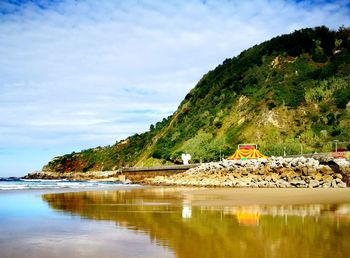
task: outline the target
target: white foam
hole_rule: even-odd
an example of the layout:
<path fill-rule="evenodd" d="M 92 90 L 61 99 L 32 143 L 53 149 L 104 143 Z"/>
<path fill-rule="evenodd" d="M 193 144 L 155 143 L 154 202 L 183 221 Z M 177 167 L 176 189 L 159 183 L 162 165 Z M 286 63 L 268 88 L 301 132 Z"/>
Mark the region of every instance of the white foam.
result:
<path fill-rule="evenodd" d="M 74 182 L 66 180 L 22 180 L 18 181 L 8 181 L 0 182 L 0 190 L 12 190 L 35 189 L 47 189 L 70 188 L 75 188 L 73 189 L 82 188 L 98 188 L 109 187 L 113 185 L 123 185 L 121 184 L 115 184 L 99 182 L 100 183 L 94 182 Z"/>
<path fill-rule="evenodd" d="M 0 190 L 14 190 L 27 189 L 27 186 L 25 185 L 1 185 L 0 183 Z"/>
<path fill-rule="evenodd" d="M 19 181 L 30 182 L 60 182 L 64 181 L 64 182 L 68 181 L 69 182 L 68 180 L 64 179 L 22 179 Z"/>

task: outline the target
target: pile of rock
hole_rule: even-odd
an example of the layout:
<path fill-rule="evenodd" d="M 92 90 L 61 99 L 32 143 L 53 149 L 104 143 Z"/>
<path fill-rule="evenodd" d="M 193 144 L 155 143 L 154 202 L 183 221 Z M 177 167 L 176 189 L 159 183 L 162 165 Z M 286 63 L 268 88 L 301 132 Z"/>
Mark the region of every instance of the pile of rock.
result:
<path fill-rule="evenodd" d="M 161 176 L 147 179 L 147 182 L 153 184 L 178 185 L 207 186 L 221 186 L 244 187 L 307 187 L 314 188 L 318 187 L 327 188 L 333 188 L 346 187 L 350 168 L 350 162 L 346 160 L 336 160 L 332 163 L 338 164 L 337 170 L 326 164 L 322 164 L 316 159 L 303 157 L 293 158 L 272 157 L 268 159 L 250 160 L 225 161 L 212 163 L 207 163 L 191 169 L 183 173 L 174 175 L 167 177 Z"/>

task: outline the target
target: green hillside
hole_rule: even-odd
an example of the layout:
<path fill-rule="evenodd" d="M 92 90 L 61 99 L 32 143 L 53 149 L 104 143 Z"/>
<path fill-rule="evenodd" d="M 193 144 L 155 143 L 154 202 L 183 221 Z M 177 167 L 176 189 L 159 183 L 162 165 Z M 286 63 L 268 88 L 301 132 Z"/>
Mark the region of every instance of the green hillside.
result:
<path fill-rule="evenodd" d="M 187 95 L 174 114 L 151 126 L 149 131 L 131 136 L 122 141 L 110 146 L 85 150 L 79 153 L 68 154 L 54 159 L 44 166 L 43 171 L 62 171 L 114 170 L 121 166 L 147 166 L 180 162 L 181 153 L 186 151 L 192 155 L 192 162 L 218 160 L 221 154 L 227 157 L 239 143 L 257 143 L 264 154 L 271 155 L 282 155 L 285 147 L 287 154 L 296 154 L 300 152 L 300 143 L 304 148 L 304 152 L 316 152 L 331 151 L 333 139 L 344 143 L 350 140 L 350 28 L 341 27 L 338 31 L 333 31 L 324 26 L 299 30 L 287 35 L 278 36 L 244 51 L 236 57 L 227 59 L 213 70 L 208 72 Z M 343 148 L 350 148 L 344 144 Z"/>

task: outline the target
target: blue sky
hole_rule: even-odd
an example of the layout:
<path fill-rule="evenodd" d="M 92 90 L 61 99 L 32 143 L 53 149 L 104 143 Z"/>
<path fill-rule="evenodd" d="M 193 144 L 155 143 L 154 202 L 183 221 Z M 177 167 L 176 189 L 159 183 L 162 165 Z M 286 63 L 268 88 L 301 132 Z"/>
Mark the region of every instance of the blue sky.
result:
<path fill-rule="evenodd" d="M 23 175 L 30 171 L 38 170 L 54 156 L 97 146 L 109 145 L 130 135 L 147 130 L 150 125 L 173 113 L 186 94 L 207 71 L 213 69 L 225 59 L 236 55 L 248 47 L 284 33 L 288 33 L 300 28 L 326 25 L 334 29 L 342 25 L 350 26 L 350 10 L 349 1 L 291 1 L 263 0 L 241 1 L 202 1 L 198 0 L 178 1 L 149 1 L 68 0 L 8 1 L 0 0 L 0 108 L 1 112 L 0 129 L 0 176 Z"/>

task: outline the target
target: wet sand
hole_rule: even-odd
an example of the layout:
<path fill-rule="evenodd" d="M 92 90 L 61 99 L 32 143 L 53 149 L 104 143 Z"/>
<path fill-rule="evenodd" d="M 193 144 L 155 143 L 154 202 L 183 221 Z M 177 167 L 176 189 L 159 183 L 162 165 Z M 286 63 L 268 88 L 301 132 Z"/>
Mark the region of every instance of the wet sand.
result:
<path fill-rule="evenodd" d="M 182 188 L 178 189 L 185 195 L 186 199 L 191 200 L 191 204 L 199 206 L 203 205 L 208 206 L 226 206 L 249 205 L 257 204 L 258 205 L 275 205 L 282 204 L 286 205 L 291 204 L 309 204 L 346 203 L 350 202 L 350 188 L 318 188 L 320 189 L 308 188 L 206 188 L 190 189 Z"/>
<path fill-rule="evenodd" d="M 0 191 L 0 195 L 13 194 L 36 195 L 77 192 L 96 192 L 103 191 L 105 192 L 121 190 L 129 190 L 146 189 L 150 191 L 159 192 L 165 191 L 181 197 L 191 202 L 191 205 L 198 206 L 237 206 L 257 204 L 258 205 L 268 205 L 309 204 L 346 203 L 350 203 L 350 188 L 263 188 L 217 188 L 197 187 L 175 186 L 158 186 L 136 185 L 119 185 L 102 188 L 72 188 L 50 189 L 11 190 Z"/>
<path fill-rule="evenodd" d="M 11 194 L 39 195 L 46 194 L 78 192 L 112 191 L 121 190 L 128 190 L 147 189 L 153 191 L 164 191 L 182 196 L 186 199 L 191 201 L 192 205 L 229 206 L 260 204 L 269 204 L 273 205 L 282 204 L 311 204 L 316 203 L 320 204 L 335 203 L 341 203 L 350 202 L 350 188 L 228 188 L 195 187 L 177 186 L 158 186 L 136 185 L 118 185 L 102 188 L 71 188 L 49 189 L 10 190 L 0 191 L 0 195 Z"/>
<path fill-rule="evenodd" d="M 165 187 L 144 186 L 138 187 L 126 185 L 124 189 L 95 189 L 91 191 L 82 189 L 25 190 L 0 194 L 0 258 L 25 257 L 31 258 L 92 257 L 176 257 L 180 258 L 195 257 L 209 258 L 214 257 L 264 258 L 275 257 L 291 258 L 298 257 L 339 258 L 346 257 L 350 250 L 350 189 L 297 189 L 223 188 Z"/>

